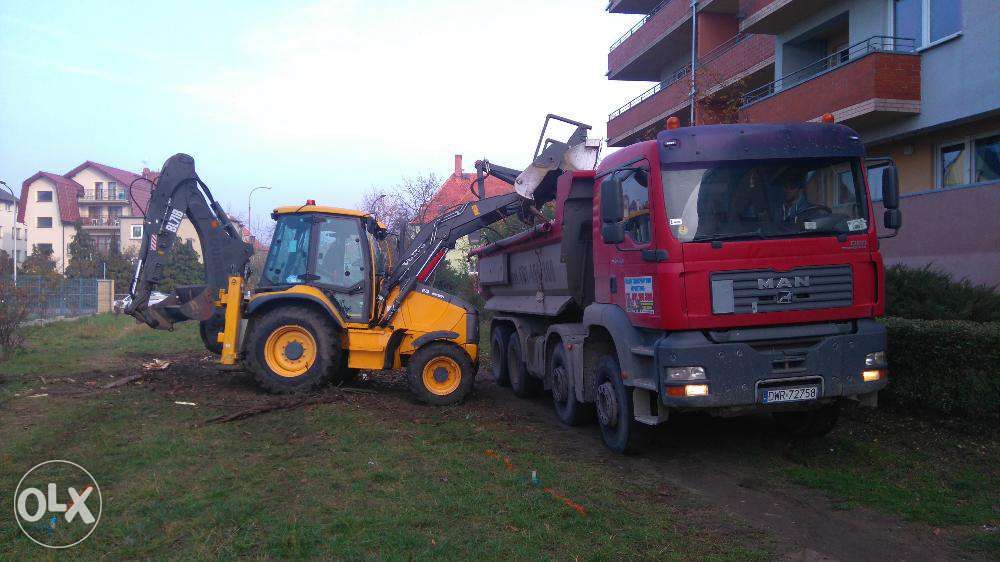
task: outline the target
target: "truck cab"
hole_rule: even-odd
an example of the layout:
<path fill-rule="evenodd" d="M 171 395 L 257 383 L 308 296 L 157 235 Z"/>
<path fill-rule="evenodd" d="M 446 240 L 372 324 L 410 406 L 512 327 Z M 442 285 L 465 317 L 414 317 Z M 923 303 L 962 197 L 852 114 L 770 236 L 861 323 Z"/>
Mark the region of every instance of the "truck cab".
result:
<path fill-rule="evenodd" d="M 782 125 L 712 125 L 664 130 L 654 140 L 631 145 L 605 158 L 595 172 L 563 173 L 553 195 L 557 211 L 550 230 L 481 249 L 479 267 L 488 309 L 495 310 L 493 352 L 508 360 L 493 370 L 502 382 L 509 379 L 516 393 L 551 388 L 557 412 L 566 423 L 584 423 L 596 412 L 605 442 L 615 451 L 629 449 L 635 424 L 655 425 L 667 421 L 671 412 L 699 409 L 723 415 L 765 411 L 795 434 L 819 434 L 833 428 L 842 400 L 855 400 L 875 406 L 877 392 L 887 384 L 884 327 L 873 319 L 884 313 L 884 271 L 866 177 L 863 145 L 854 130 L 825 122 Z M 894 172 L 885 177 L 886 227 L 899 228 Z"/>

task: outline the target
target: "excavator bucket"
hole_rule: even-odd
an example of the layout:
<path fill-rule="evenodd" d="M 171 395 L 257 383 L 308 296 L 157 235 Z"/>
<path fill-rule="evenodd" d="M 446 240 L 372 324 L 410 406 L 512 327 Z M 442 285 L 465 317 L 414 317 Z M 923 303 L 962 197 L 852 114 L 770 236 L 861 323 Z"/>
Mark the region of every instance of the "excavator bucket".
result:
<path fill-rule="evenodd" d="M 587 135 L 592 126 L 549 113 L 546 118 L 531 165 L 520 173 L 513 184 L 515 191 L 524 198 L 534 200 L 545 199 L 544 194 L 535 193 L 543 183 L 550 172 L 557 171 L 562 172 L 596 169 L 601 145 L 600 139 L 589 139 Z M 577 127 L 566 142 L 558 141 L 545 136 L 552 120 L 563 122 Z"/>
<path fill-rule="evenodd" d="M 175 154 L 164 163 L 159 178 L 152 191 L 145 214 L 143 237 L 126 312 L 156 329 L 171 329 L 174 323 L 187 320 L 196 320 L 206 323 L 217 319 L 220 313 L 214 305 L 220 290 L 226 288 L 229 276 L 236 275 L 245 276 L 248 262 L 253 252 L 252 246 L 244 242 L 239 231 L 195 172 L 194 159 L 186 154 Z M 191 221 L 199 237 L 204 262 L 205 284 L 177 288 L 176 292 L 161 301 L 150 305 L 150 295 L 164 279 L 167 254 L 177 239 L 177 231 L 185 217 Z"/>

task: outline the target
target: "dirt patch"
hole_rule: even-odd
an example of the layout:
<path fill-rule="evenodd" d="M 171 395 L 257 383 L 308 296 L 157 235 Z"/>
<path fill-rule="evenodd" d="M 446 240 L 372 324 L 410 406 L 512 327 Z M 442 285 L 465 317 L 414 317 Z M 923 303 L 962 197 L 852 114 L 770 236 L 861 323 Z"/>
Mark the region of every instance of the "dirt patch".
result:
<path fill-rule="evenodd" d="M 178 401 L 191 401 L 216 408 L 226 417 L 240 418 L 242 411 L 266 417 L 267 410 L 310 406 L 319 403 L 345 401 L 381 414 L 388 420 L 409 420 L 414 423 L 432 423 L 455 415 L 474 420 L 475 432 L 494 426 L 524 435 L 517 443 L 500 444 L 510 452 L 538 448 L 634 476 L 636 494 L 651 494 L 666 503 L 690 493 L 735 514 L 752 527 L 767 531 L 777 539 L 780 557 L 791 560 L 945 560 L 961 558 L 942 535 L 937 535 L 927 526 L 908 523 L 865 509 L 839 509 L 818 492 L 762 478 L 750 463 L 740 456 L 740 446 L 750 441 L 765 451 L 782 457 L 799 445 L 794 441 L 779 435 L 768 419 L 744 418 L 721 420 L 698 416 L 681 416 L 653 433 L 651 445 L 639 456 L 618 456 L 605 449 L 595 426 L 571 428 L 559 423 L 547 398 L 521 400 L 491 382 L 486 374 L 480 373 L 474 394 L 463 404 L 447 408 L 431 408 L 418 403 L 409 392 L 402 373 L 385 373 L 361 379 L 345 387 L 364 391 L 355 392 L 332 386 L 305 397 L 272 396 L 259 389 L 247 373 L 240 371 L 220 371 L 214 357 L 201 352 L 162 357 L 171 365 L 119 386 L 103 388 L 115 380 L 140 373 L 141 360 L 126 369 L 96 371 L 65 378 L 38 380 L 31 392 L 60 396 L 131 392 L 140 387 Z M 18 409 L 31 410 L 35 399 L 21 398 L 14 401 Z"/>

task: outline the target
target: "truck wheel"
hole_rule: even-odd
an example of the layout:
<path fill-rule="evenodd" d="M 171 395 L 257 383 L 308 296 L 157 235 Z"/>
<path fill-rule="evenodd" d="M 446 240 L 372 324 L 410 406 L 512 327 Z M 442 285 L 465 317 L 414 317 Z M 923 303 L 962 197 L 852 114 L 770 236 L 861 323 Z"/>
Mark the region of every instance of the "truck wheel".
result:
<path fill-rule="evenodd" d="M 334 328 L 327 318 L 311 309 L 298 306 L 283 306 L 268 312 L 254 321 L 247 340 L 246 366 L 260 386 L 273 393 L 289 393 L 313 390 L 328 380 L 333 366 L 339 364 L 340 349 L 334 343 Z"/>
<path fill-rule="evenodd" d="M 518 334 L 515 330 L 510 336 L 507 347 L 507 366 L 511 388 L 514 394 L 521 398 L 527 398 L 535 396 L 542 390 L 542 381 L 528 374 L 526 365 L 522 358 L 521 347 Z"/>
<path fill-rule="evenodd" d="M 565 350 L 560 342 L 554 350 L 550 359 L 548 372 L 551 378 L 552 396 L 557 415 L 564 424 L 574 426 L 585 424 L 592 420 L 594 413 L 592 404 L 579 402 L 576 397 L 574 377 L 569 370 Z"/>
<path fill-rule="evenodd" d="M 599 360 L 596 378 L 597 392 L 596 410 L 603 440 L 607 447 L 617 453 L 632 453 L 638 451 L 639 431 L 633 415 L 633 406 L 631 394 L 622 382 L 620 370 L 617 359 L 607 354 Z"/>
<path fill-rule="evenodd" d="M 463 400 L 471 391 L 473 387 L 475 375 L 469 355 L 455 344 L 444 342 L 433 342 L 420 348 L 413 354 L 408 367 L 408 381 L 411 389 L 418 399 L 428 404 L 441 406 L 455 404 Z"/>
<path fill-rule="evenodd" d="M 772 414 L 777 424 L 782 430 L 795 437 L 819 437 L 827 434 L 834 428 L 838 420 L 840 411 L 840 402 L 834 402 L 815 410 L 796 412 L 776 412 Z"/>
<path fill-rule="evenodd" d="M 491 365 L 491 369 L 494 381 L 498 386 L 507 387 L 511 386 L 507 361 L 507 347 L 508 331 L 503 325 L 495 325 L 491 331 L 491 352 L 490 357 Z"/>

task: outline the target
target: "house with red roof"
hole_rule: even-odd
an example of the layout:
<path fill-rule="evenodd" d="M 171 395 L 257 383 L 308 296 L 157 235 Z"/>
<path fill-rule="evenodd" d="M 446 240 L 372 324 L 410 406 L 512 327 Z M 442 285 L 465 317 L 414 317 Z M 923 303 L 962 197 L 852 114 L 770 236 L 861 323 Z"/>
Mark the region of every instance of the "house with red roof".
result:
<path fill-rule="evenodd" d="M 454 171 L 441 185 L 425 207 L 419 218 L 419 222 L 426 224 L 450 209 L 460 204 L 473 201 L 477 199 L 473 190 L 478 188 L 475 173 L 465 173 L 463 169 L 463 158 L 460 153 L 454 156 Z M 460 270 L 469 268 L 468 259 L 469 237 L 465 237 L 456 243 L 456 248 L 447 254 L 447 259 L 454 269 Z M 488 175 L 485 179 L 485 196 L 490 197 L 507 193 L 513 192 L 513 188 L 510 184 Z"/>
<path fill-rule="evenodd" d="M 137 251 L 141 242 L 145 208 L 148 204 L 153 184 L 159 173 L 146 169 L 138 173 L 87 160 L 64 174 L 40 171 L 23 182 L 18 207 L 18 222 L 23 222 L 27 230 L 27 246 L 33 250 L 35 246 L 51 249 L 58 271 L 64 271 L 70 259 L 66 249 L 80 229 L 87 231 L 96 241 L 99 249 L 106 251 L 116 248 L 123 252 Z M 191 223 L 185 219 L 177 232 L 182 240 L 192 240 L 200 259 L 201 250 L 197 235 Z"/>

